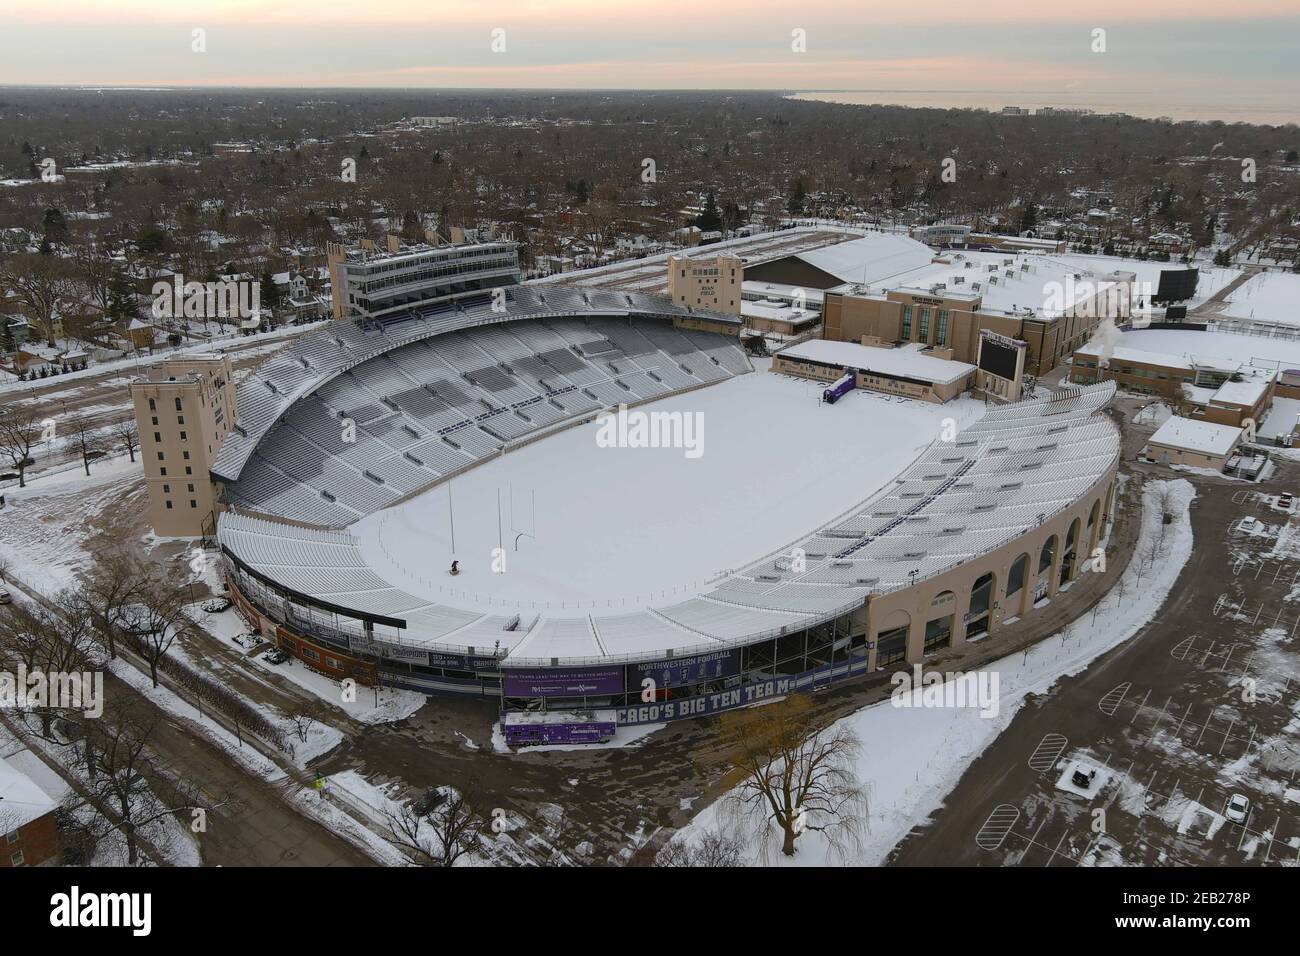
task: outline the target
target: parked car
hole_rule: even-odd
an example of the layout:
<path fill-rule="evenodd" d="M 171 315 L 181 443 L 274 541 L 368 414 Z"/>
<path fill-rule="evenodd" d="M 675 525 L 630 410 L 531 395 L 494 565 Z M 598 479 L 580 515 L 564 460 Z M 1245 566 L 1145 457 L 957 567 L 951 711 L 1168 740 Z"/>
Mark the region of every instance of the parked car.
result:
<path fill-rule="evenodd" d="M 208 601 L 202 605 L 202 610 L 209 613 L 217 613 L 222 612 L 230 608 L 233 603 L 230 598 L 224 596 L 220 596 Z"/>
<path fill-rule="evenodd" d="M 1292 495 L 1284 493 L 1278 496 L 1277 506 L 1283 509 L 1290 510 L 1293 506 L 1294 500 Z"/>
<path fill-rule="evenodd" d="M 0 605 L 3 605 L 12 603 L 12 594 L 6 589 L 0 587 Z"/>
<path fill-rule="evenodd" d="M 1097 774 L 1097 769 L 1084 765 L 1077 766 L 1072 775 L 1072 782 L 1077 786 L 1083 789 L 1090 789 L 1095 781 Z"/>
<path fill-rule="evenodd" d="M 1230 795 L 1225 805 L 1224 815 L 1232 822 L 1244 824 L 1250 815 L 1251 806 L 1250 799 L 1239 793 Z"/>
<path fill-rule="evenodd" d="M 289 660 L 289 655 L 279 648 L 276 648 L 269 651 L 264 655 L 264 659 L 270 664 L 277 665 Z"/>
<path fill-rule="evenodd" d="M 1252 516 L 1247 516 L 1242 518 L 1239 525 L 1241 530 L 1248 531 L 1254 531 L 1260 528 L 1263 524 L 1258 519 Z"/>

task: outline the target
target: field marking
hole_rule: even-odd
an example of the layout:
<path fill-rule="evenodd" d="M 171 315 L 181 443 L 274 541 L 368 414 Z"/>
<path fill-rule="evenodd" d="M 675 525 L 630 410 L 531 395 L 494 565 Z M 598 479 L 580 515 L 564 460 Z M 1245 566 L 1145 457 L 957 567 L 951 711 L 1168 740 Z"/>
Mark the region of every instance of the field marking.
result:
<path fill-rule="evenodd" d="M 1053 733 L 1047 733 L 1042 739 L 1030 756 L 1028 762 L 1029 767 L 1039 773 L 1045 772 L 1054 766 L 1068 745 L 1068 740 L 1064 735 Z"/>
<path fill-rule="evenodd" d="M 1000 804 L 994 808 L 976 835 L 975 842 L 983 849 L 992 851 L 1000 848 L 1006 837 L 1022 814 L 1019 808 L 1010 804 Z"/>
<path fill-rule="evenodd" d="M 1109 717 L 1113 716 L 1128 693 L 1132 686 L 1132 682 L 1125 682 L 1118 685 L 1101 698 L 1098 706 L 1102 713 Z"/>

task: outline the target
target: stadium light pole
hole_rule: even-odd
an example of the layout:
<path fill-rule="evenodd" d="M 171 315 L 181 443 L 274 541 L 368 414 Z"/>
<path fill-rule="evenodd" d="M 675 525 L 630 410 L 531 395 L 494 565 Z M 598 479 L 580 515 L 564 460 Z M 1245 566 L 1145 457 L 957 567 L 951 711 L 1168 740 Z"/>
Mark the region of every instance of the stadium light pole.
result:
<path fill-rule="evenodd" d="M 454 509 L 452 503 L 452 487 L 453 479 L 449 479 L 448 484 L 449 519 L 451 540 L 451 549 L 453 558 L 456 552 L 455 550 L 454 531 Z"/>

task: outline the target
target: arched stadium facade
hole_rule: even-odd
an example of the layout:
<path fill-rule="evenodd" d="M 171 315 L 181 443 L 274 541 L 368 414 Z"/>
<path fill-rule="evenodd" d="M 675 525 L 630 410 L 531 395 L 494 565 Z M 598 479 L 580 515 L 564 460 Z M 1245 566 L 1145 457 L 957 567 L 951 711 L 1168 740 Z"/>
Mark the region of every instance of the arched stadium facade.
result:
<path fill-rule="evenodd" d="M 1114 383 L 1073 387 L 990 409 L 974 424 L 934 442 L 892 482 L 840 517 L 689 597 L 607 614 L 466 609 L 407 592 L 370 568 L 348 526 L 523 445 L 589 420 L 612 405 L 650 402 L 754 371 L 738 343 L 735 318 L 682 308 L 660 297 L 607 291 L 516 287 L 505 303 L 467 303 L 370 328 L 341 322 L 300 339 L 257 370 L 238 390 L 239 420 L 212 469 L 226 504 L 216 529 L 235 604 L 261 633 L 322 674 L 439 695 L 488 696 L 506 711 L 606 711 L 621 724 L 655 723 L 713 713 L 907 664 L 986 635 L 1028 614 L 1085 570 L 1112 514 L 1120 436 L 1102 410 L 1114 393 Z"/>

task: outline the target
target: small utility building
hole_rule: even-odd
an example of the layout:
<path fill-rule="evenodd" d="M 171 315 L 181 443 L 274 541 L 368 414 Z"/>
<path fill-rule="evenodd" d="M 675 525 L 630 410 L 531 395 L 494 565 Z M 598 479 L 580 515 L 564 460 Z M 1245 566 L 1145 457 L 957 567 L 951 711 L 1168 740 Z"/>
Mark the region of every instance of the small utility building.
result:
<path fill-rule="evenodd" d="M 1151 437 L 1143 451 L 1143 457 L 1162 464 L 1207 468 L 1222 471 L 1242 440 L 1243 428 L 1174 416 L 1168 419 Z"/>
<path fill-rule="evenodd" d="M 896 348 L 863 345 L 850 342 L 821 339 L 813 339 L 782 350 L 774 356 L 772 371 L 825 382 L 834 382 L 850 370 L 857 375 L 856 387 L 936 403 L 947 402 L 969 388 L 977 367 L 973 365 L 935 356 L 926 352 L 922 342 Z"/>

